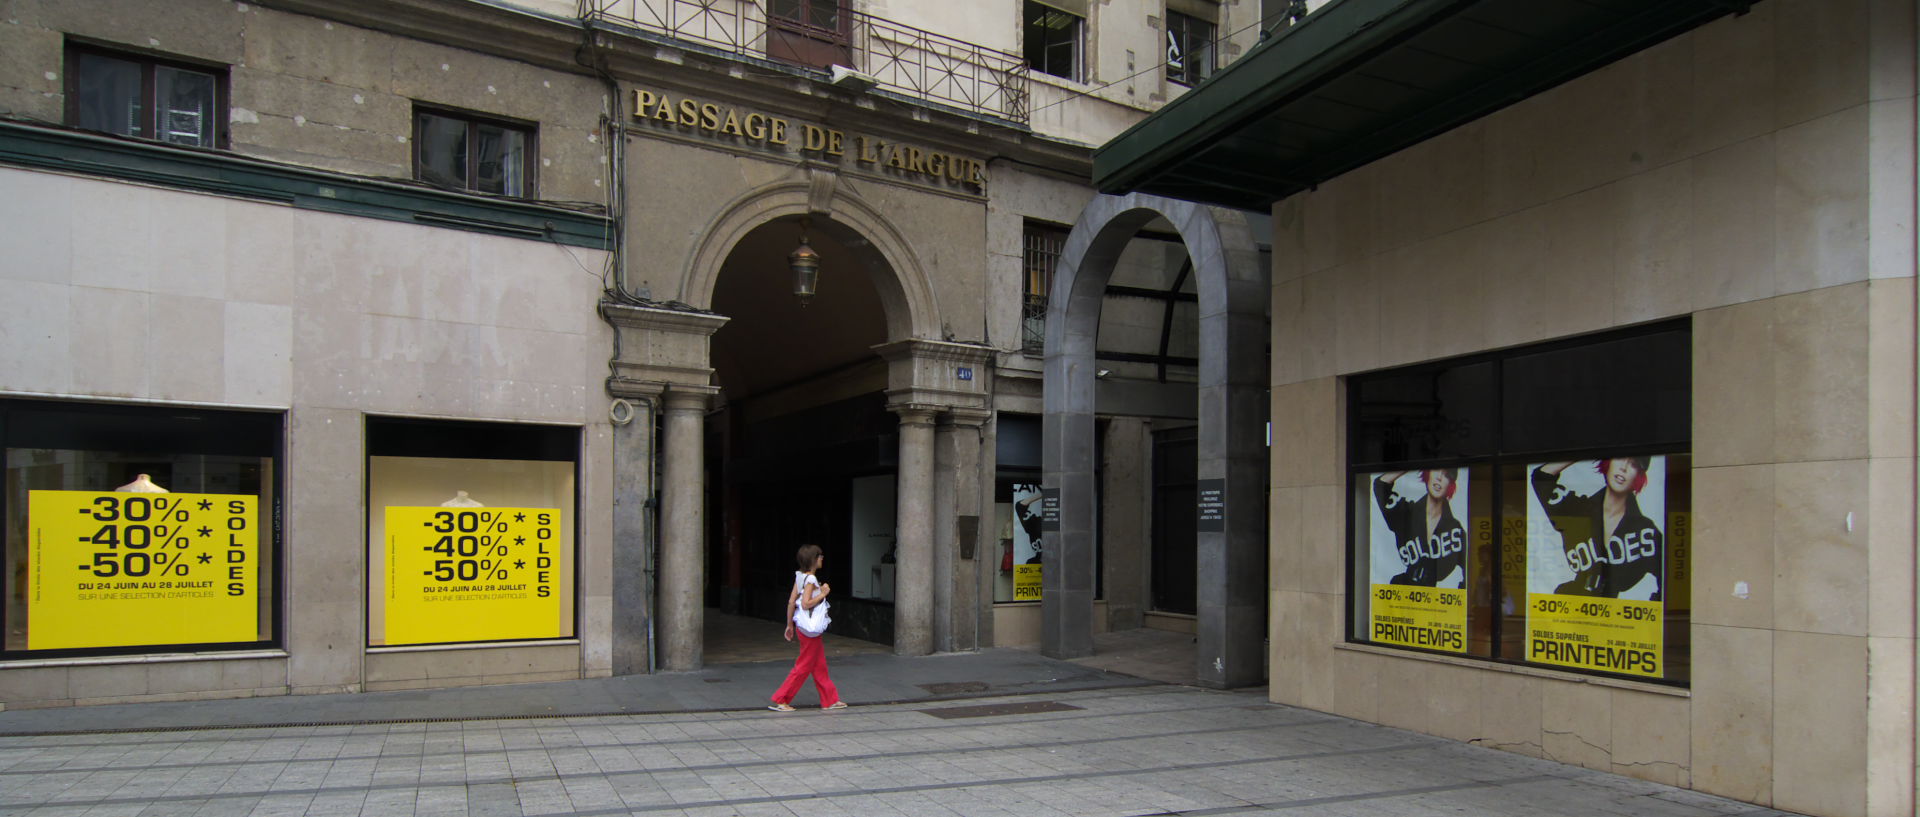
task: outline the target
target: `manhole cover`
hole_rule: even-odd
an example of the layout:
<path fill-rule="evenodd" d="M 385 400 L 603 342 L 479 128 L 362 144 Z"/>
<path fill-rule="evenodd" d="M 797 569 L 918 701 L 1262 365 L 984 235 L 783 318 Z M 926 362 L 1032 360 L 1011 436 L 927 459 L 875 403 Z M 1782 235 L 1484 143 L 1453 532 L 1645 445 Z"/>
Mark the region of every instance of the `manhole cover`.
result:
<path fill-rule="evenodd" d="M 706 683 L 728 683 L 732 679 L 720 678 L 707 678 L 702 680 Z"/>
<path fill-rule="evenodd" d="M 1033 714 L 1081 710 L 1081 707 L 1054 701 L 1007 703 L 960 707 L 951 707 L 919 710 L 926 714 L 945 719 L 954 719 Z"/>
<path fill-rule="evenodd" d="M 988 690 L 990 686 L 984 682 L 970 681 L 968 682 L 942 682 L 916 685 L 931 694 L 942 695 L 981 692 Z"/>

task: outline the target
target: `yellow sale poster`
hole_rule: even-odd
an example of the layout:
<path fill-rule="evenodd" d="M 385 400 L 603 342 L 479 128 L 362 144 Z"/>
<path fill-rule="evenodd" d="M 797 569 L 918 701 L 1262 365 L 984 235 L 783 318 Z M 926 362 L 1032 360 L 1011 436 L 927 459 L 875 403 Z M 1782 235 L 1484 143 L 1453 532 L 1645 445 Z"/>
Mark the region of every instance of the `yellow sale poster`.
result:
<path fill-rule="evenodd" d="M 386 507 L 386 645 L 548 638 L 561 636 L 562 575 L 572 569 L 561 541 L 561 510 L 553 508 Z"/>
<path fill-rule="evenodd" d="M 1662 523 L 1671 524 L 1666 512 L 1666 458 L 1662 456 L 1630 456 L 1593 460 L 1538 463 L 1528 467 L 1528 551 L 1526 629 L 1528 661 L 1645 677 L 1663 677 L 1665 601 L 1673 578 L 1664 570 L 1670 544 Z"/>
<path fill-rule="evenodd" d="M 1038 564 L 1016 564 L 1014 568 L 1014 601 L 1039 601 L 1042 597 L 1042 566 Z"/>
<path fill-rule="evenodd" d="M 1609 598 L 1529 593 L 1528 598 L 1527 627 L 1527 659 L 1532 662 L 1653 677 L 1661 677 L 1662 603 Z"/>
<path fill-rule="evenodd" d="M 176 493 L 162 494 L 36 490 L 28 496 L 30 589 L 28 599 L 28 650 L 253 642 L 258 640 L 258 497 L 253 495 Z"/>
<path fill-rule="evenodd" d="M 1375 474 L 1368 479 L 1371 498 L 1368 521 L 1370 597 L 1368 639 L 1373 642 L 1459 653 L 1466 652 L 1466 573 L 1468 566 L 1467 531 L 1461 520 L 1468 518 L 1467 473 L 1456 467 Z"/>

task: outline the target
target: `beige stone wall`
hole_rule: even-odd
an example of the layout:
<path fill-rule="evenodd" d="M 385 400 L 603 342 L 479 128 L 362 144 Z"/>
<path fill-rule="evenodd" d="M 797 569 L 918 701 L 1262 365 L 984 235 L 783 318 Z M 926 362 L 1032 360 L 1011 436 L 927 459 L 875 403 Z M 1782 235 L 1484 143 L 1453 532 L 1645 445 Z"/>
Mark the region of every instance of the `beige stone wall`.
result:
<path fill-rule="evenodd" d="M 1069 228 L 1095 193 L 1084 186 L 1051 176 L 1030 172 L 1009 161 L 988 166 L 992 174 L 986 217 L 986 276 L 983 282 L 988 313 L 988 343 L 1000 351 L 1013 352 L 1022 346 L 1021 321 L 1024 286 L 1024 229 L 1028 220 Z"/>
<path fill-rule="evenodd" d="M 180 0 L 164 3 L 75 3 L 58 0 L 23 0 L 8 5 L 0 36 L 0 111 L 51 122 L 65 121 L 63 45 L 67 38 L 229 66 L 231 149 L 242 154 L 347 173 L 410 180 L 413 102 L 536 123 L 538 199 L 606 203 L 604 143 L 598 133 L 600 113 L 607 108 L 604 87 L 594 77 L 552 70 L 339 23 L 227 0 Z"/>
<path fill-rule="evenodd" d="M 1165 60 L 1165 12 L 1169 7 L 1216 22 L 1216 35 L 1227 40 L 1218 49 L 1217 64 L 1223 68 L 1258 43 L 1261 5 L 1255 0 L 1101 0 L 1052 0 L 1049 4 L 1084 17 L 1083 73 L 1077 81 L 1034 72 L 1030 75 L 1032 126 L 1036 134 L 1092 146 L 1101 144 L 1187 89 L 1167 80 L 1160 64 Z M 862 0 L 853 4 L 861 11 L 985 47 L 1022 54 L 1022 0 L 976 0 L 962 4 L 937 0 Z"/>
<path fill-rule="evenodd" d="M 0 169 L 0 221 L 0 393 L 287 409 L 284 557 L 284 658 L 153 664 L 132 660 L 87 660 L 49 669 L 0 668 L 0 703 L 16 705 L 362 689 L 376 680 L 390 687 L 425 678 L 511 675 L 524 662 L 541 679 L 557 672 L 550 649 L 490 651 L 486 671 L 465 672 L 475 660 L 457 649 L 364 663 L 365 563 L 364 421 L 367 413 L 546 423 L 583 427 L 578 546 L 581 645 L 564 647 L 573 676 L 609 673 L 611 446 L 604 391 L 611 330 L 595 314 L 604 252 L 30 171 Z"/>
<path fill-rule="evenodd" d="M 1895 0 L 1771 0 L 1275 205 L 1272 550 L 1272 699 L 1817 815 L 1912 814 L 1914 806 L 1915 585 L 1914 3 Z M 1343 375 L 1680 316 L 1692 316 L 1695 551 L 1692 682 L 1686 691 L 1425 657 L 1344 644 L 1346 534 L 1339 516 L 1313 512 L 1345 501 Z"/>

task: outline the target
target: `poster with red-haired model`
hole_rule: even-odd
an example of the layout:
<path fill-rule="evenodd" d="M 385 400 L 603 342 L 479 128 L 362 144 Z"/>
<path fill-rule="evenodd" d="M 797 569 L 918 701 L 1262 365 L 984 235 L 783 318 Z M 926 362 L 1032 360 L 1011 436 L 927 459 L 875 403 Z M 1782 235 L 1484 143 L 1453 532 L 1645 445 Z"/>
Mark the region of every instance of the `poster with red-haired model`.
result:
<path fill-rule="evenodd" d="M 1371 475 L 1368 508 L 1370 610 L 1369 641 L 1461 653 L 1466 651 L 1466 615 L 1465 592 L 1468 554 L 1466 529 L 1461 520 L 1468 518 L 1468 474 L 1461 468 L 1438 468 L 1421 471 L 1390 472 Z"/>
<path fill-rule="evenodd" d="M 1605 459 L 1540 463 L 1528 466 L 1527 657 L 1529 661 L 1632 675 L 1661 677 L 1663 649 L 1662 618 L 1667 546 L 1662 521 L 1666 518 L 1666 458 L 1662 456 L 1630 456 Z"/>

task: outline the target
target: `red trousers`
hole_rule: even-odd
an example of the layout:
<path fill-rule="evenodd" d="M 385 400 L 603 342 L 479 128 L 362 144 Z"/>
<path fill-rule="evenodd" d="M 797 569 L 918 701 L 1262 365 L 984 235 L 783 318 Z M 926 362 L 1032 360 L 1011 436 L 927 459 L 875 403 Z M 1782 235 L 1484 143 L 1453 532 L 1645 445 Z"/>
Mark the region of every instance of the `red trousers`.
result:
<path fill-rule="evenodd" d="M 839 700 L 836 689 L 830 678 L 821 637 L 808 637 L 796 628 L 795 633 L 800 643 L 799 654 L 795 664 L 785 681 L 771 698 L 775 703 L 790 704 L 810 675 L 813 679 L 823 707 L 830 706 Z"/>

